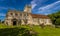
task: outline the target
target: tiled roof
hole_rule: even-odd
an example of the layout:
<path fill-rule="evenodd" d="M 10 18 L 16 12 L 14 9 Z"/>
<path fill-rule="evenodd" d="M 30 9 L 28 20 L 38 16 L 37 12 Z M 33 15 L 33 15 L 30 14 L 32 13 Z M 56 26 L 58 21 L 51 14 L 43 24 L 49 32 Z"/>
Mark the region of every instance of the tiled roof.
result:
<path fill-rule="evenodd" d="M 36 14 L 29 14 L 34 18 L 39 18 L 48 19 L 50 18 L 46 15 Z"/>

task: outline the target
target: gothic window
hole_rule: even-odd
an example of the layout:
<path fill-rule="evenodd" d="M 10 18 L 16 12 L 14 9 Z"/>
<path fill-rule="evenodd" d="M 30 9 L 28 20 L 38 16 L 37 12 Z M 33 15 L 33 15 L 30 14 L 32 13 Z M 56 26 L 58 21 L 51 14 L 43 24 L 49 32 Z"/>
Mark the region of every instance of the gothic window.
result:
<path fill-rule="evenodd" d="M 15 13 L 15 16 L 17 16 L 19 15 Z"/>
<path fill-rule="evenodd" d="M 37 22 L 37 19 L 35 18 L 32 19 L 34 20 L 32 21 Z"/>
<path fill-rule="evenodd" d="M 22 16 L 22 13 L 20 13 L 20 16 Z"/>
<path fill-rule="evenodd" d="M 26 14 L 23 15 L 26 16 Z"/>
<path fill-rule="evenodd" d="M 24 15 L 24 16 L 28 16 L 28 13 L 27 13 L 25 14 Z"/>
<path fill-rule="evenodd" d="M 44 19 L 41 19 L 41 22 L 44 22 Z"/>
<path fill-rule="evenodd" d="M 9 13 L 12 15 L 13 15 L 13 13 Z"/>

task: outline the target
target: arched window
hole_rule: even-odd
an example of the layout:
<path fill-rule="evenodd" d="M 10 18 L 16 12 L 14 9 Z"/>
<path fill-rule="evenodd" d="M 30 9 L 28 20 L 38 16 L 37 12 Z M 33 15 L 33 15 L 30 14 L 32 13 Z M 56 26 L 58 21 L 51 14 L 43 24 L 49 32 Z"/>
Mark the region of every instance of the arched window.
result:
<path fill-rule="evenodd" d="M 9 13 L 12 15 L 13 15 L 13 13 Z"/>
<path fill-rule="evenodd" d="M 20 13 L 20 16 L 22 16 L 22 13 Z"/>
<path fill-rule="evenodd" d="M 27 13 L 25 14 L 24 15 L 24 16 L 28 16 L 28 13 Z"/>
<path fill-rule="evenodd" d="M 18 16 L 17 12 L 16 14 L 15 12 L 15 16 Z"/>

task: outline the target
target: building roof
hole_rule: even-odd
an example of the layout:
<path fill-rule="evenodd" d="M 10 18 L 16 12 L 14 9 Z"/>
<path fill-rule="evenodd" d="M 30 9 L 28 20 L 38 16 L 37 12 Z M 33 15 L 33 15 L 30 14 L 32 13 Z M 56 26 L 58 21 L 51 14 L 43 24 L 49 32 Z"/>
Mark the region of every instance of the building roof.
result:
<path fill-rule="evenodd" d="M 40 18 L 44 19 L 48 19 L 50 18 L 46 15 L 36 14 L 32 14 L 30 15 L 34 18 Z"/>

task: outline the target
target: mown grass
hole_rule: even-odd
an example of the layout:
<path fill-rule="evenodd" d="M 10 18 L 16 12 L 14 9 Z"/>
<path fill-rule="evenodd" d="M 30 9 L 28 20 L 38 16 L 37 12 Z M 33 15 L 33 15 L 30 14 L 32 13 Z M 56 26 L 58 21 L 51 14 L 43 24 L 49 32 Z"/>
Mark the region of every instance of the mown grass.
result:
<path fill-rule="evenodd" d="M 60 28 L 49 27 L 49 26 L 46 26 L 43 30 L 40 26 L 33 26 L 32 27 L 27 25 L 27 26 L 5 26 L 5 25 L 0 25 L 0 36 L 5 36 L 6 35 L 6 36 L 17 36 L 19 34 L 20 34 L 19 31 L 22 31 L 22 30 L 19 30 L 19 28 L 27 28 L 28 30 L 31 30 L 31 29 L 36 32 L 38 33 L 38 36 L 60 36 Z M 23 31 L 25 31 L 23 30 Z"/>
<path fill-rule="evenodd" d="M 39 33 L 38 36 L 60 36 L 60 28 L 56 28 L 50 27 L 45 27 L 44 29 L 40 28 L 42 27 L 36 26 L 32 28 L 34 29 L 33 30 Z"/>

